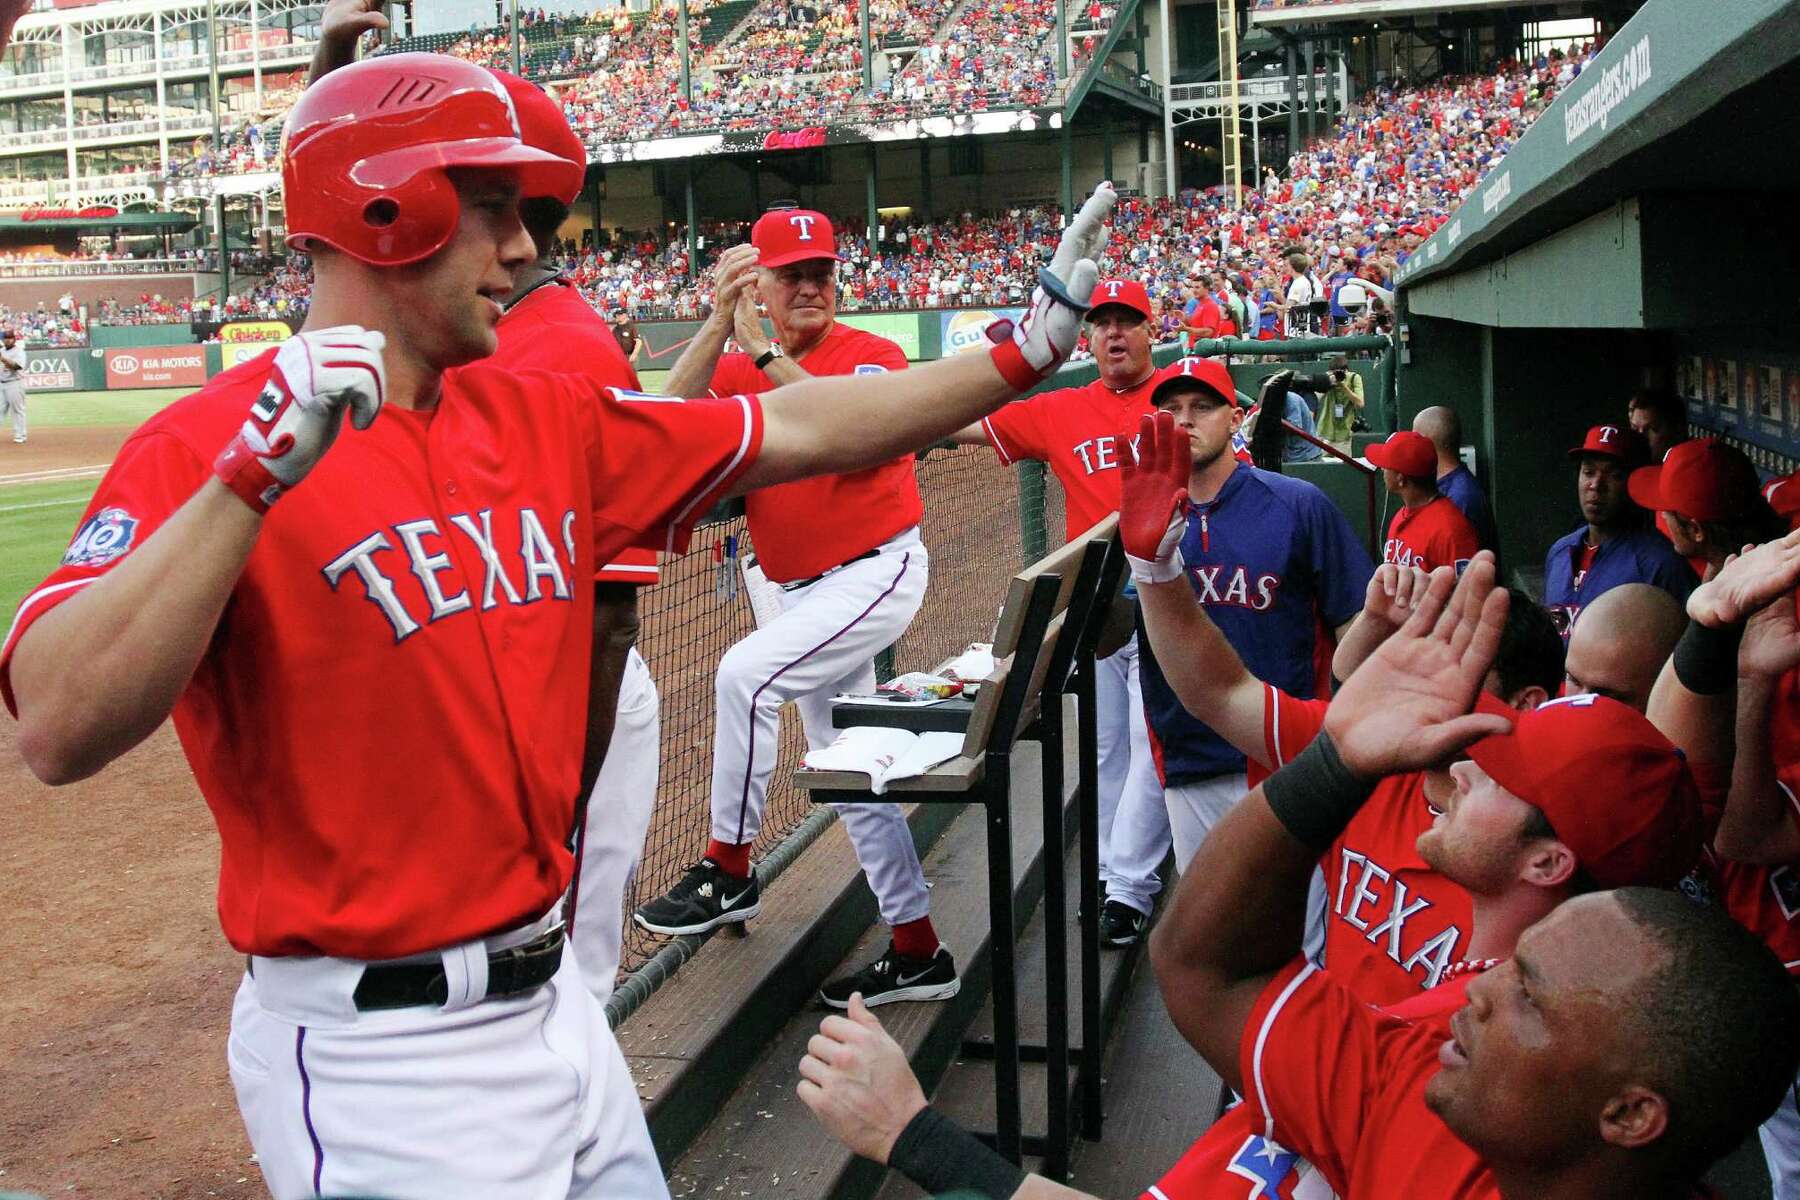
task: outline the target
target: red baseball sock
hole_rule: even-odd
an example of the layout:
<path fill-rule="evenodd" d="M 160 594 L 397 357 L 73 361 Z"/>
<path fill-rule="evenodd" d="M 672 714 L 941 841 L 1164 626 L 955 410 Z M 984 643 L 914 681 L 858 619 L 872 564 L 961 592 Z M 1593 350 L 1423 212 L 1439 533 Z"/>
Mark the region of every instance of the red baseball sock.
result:
<path fill-rule="evenodd" d="M 706 857 L 711 858 L 724 873 L 738 879 L 748 879 L 750 875 L 750 861 L 751 843 L 737 844 L 724 843 L 714 839 L 709 839 Z"/>
<path fill-rule="evenodd" d="M 930 919 L 928 916 L 893 926 L 892 931 L 895 948 L 901 956 L 916 959 L 928 959 L 934 956 L 940 944 Z"/>

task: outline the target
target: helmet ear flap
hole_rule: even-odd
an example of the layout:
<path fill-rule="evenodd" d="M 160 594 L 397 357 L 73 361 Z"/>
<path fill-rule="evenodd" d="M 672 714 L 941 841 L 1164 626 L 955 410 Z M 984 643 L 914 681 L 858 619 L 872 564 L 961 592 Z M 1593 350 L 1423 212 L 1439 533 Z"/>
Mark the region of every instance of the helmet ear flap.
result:
<path fill-rule="evenodd" d="M 425 170 L 398 187 L 388 189 L 364 203 L 358 217 L 358 238 L 364 248 L 355 256 L 378 263 L 394 263 L 417 260 L 435 253 L 450 241 L 459 220 L 460 205 L 455 186 L 443 170 Z"/>

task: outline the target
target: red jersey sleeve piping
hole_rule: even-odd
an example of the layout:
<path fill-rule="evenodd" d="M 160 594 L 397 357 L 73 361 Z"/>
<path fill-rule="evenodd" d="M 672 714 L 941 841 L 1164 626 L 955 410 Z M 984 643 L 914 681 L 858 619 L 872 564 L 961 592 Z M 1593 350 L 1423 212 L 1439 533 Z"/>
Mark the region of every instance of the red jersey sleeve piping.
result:
<path fill-rule="evenodd" d="M 990 445 L 994 450 L 1002 466 L 1011 466 L 1015 464 L 1015 456 L 1007 449 L 994 425 L 990 416 L 982 419 L 981 424 Z"/>
<path fill-rule="evenodd" d="M 1265 1048 L 1274 1025 L 1293 996 L 1305 982 L 1320 971 L 1314 963 L 1301 959 L 1284 969 L 1293 975 L 1282 986 L 1280 974 L 1273 979 L 1264 993 L 1280 986 L 1257 1028 L 1249 1056 L 1250 1071 L 1243 1072 L 1247 1102 L 1263 1115 L 1266 1140 L 1275 1141 L 1275 1120 L 1265 1101 L 1266 1093 L 1263 1080 L 1263 1064 Z"/>
<path fill-rule="evenodd" d="M 663 552 L 672 555 L 683 553 L 692 527 L 730 488 L 743 474 L 759 454 L 763 432 L 763 416 L 759 396 L 740 394 L 732 398 L 740 405 L 743 418 L 742 434 L 736 452 L 687 502 L 670 521 Z"/>
<path fill-rule="evenodd" d="M 46 613 L 73 596 L 76 590 L 94 582 L 103 576 L 95 575 L 39 587 L 21 602 L 4 642 L 0 644 L 0 697 L 11 715 L 17 719 L 18 711 L 10 680 L 10 663 L 18 642 L 26 630 Z"/>

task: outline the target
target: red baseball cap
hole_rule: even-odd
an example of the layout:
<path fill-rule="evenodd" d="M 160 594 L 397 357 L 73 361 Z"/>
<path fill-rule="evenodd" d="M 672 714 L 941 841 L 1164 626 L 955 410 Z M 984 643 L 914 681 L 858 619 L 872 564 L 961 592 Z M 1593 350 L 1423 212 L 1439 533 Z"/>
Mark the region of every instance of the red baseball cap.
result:
<path fill-rule="evenodd" d="M 1800 485 L 1800 472 L 1775 478 L 1762 488 L 1762 495 L 1780 517 L 1789 522 L 1790 528 L 1800 527 Z"/>
<path fill-rule="evenodd" d="M 1435 478 L 1437 473 L 1437 457 L 1435 447 L 1431 441 L 1422 435 L 1411 431 L 1394 432 L 1385 442 L 1368 445 L 1365 452 L 1368 461 L 1377 466 L 1394 470 L 1405 476 Z"/>
<path fill-rule="evenodd" d="M 1744 453 L 1716 439 L 1702 438 L 1681 443 L 1670 449 L 1662 464 L 1642 467 L 1632 473 L 1627 484 L 1630 495 L 1637 504 L 1653 511 L 1674 511 L 1692 521 L 1714 521 L 1742 516 L 1754 503 L 1761 485 L 1755 467 Z"/>
<path fill-rule="evenodd" d="M 1220 360 L 1201 357 L 1185 357 L 1165 367 L 1151 394 L 1152 406 L 1160 406 L 1166 398 L 1182 391 L 1203 391 L 1226 404 L 1233 405 L 1237 403 L 1236 389 L 1226 365 Z"/>
<path fill-rule="evenodd" d="M 1145 287 L 1139 281 L 1115 278 L 1101 281 L 1094 290 L 1090 303 L 1089 320 L 1101 308 L 1115 305 L 1127 308 L 1148 320 L 1152 318 L 1152 307 Z"/>
<path fill-rule="evenodd" d="M 842 260 L 835 250 L 835 231 L 828 218 L 816 211 L 799 209 L 778 209 L 766 213 L 755 222 L 752 229 L 751 241 L 759 253 L 758 264 L 763 267 L 772 268 L 813 259 Z"/>
<path fill-rule="evenodd" d="M 521 141 L 527 146 L 550 153 L 574 163 L 585 171 L 587 160 L 585 147 L 570 125 L 562 104 L 536 84 L 503 70 L 489 67 L 490 72 L 503 84 L 512 102 L 519 126 Z M 578 178 L 575 189 L 556 196 L 565 204 L 572 204 L 578 196 L 581 184 Z"/>
<path fill-rule="evenodd" d="M 1600 425 L 1589 429 L 1582 445 L 1568 450 L 1569 458 L 1577 458 L 1590 454 L 1607 456 L 1628 461 L 1642 461 L 1647 455 L 1641 436 L 1627 426 L 1611 425 Z"/>
<path fill-rule="evenodd" d="M 1602 888 L 1629 886 L 1673 887 L 1697 862 L 1701 851 L 1701 822 L 1698 792 L 1682 754 L 1640 712 L 1610 698 L 1584 694 L 1553 700 L 1525 714 L 1494 707 L 1498 702 L 1485 697 L 1478 708 L 1503 712 L 1515 722 L 1512 732 L 1479 740 L 1468 751 L 1473 761 L 1502 787 L 1542 811 L 1563 843 L 1574 851 L 1582 868 Z"/>

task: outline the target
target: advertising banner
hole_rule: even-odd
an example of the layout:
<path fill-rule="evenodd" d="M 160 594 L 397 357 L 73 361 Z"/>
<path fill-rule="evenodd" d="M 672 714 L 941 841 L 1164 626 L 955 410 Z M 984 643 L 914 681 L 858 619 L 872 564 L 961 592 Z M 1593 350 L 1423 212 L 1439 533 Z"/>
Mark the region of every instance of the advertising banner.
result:
<path fill-rule="evenodd" d="M 109 389 L 198 386 L 207 382 L 205 349 L 198 345 L 109 349 L 105 351 L 106 384 Z"/>
<path fill-rule="evenodd" d="M 81 351 L 64 349 L 41 349 L 28 351 L 27 366 L 23 381 L 27 391 L 50 390 L 73 390 L 76 386 L 76 357 Z"/>
<path fill-rule="evenodd" d="M 841 314 L 836 318 L 841 324 L 887 338 L 898 344 L 909 361 L 917 361 L 920 356 L 919 316 L 915 313 L 859 313 Z"/>
<path fill-rule="evenodd" d="M 219 340 L 226 345 L 245 343 L 277 343 L 285 341 L 292 336 L 292 331 L 287 322 L 276 320 L 258 321 L 234 321 L 222 325 L 219 330 Z"/>
<path fill-rule="evenodd" d="M 1024 312 L 1024 308 L 1002 308 L 998 309 L 975 309 L 941 313 L 943 356 L 948 356 L 972 351 L 986 346 L 985 331 L 993 321 L 1004 318 L 1018 321 Z"/>
<path fill-rule="evenodd" d="M 221 344 L 221 370 L 227 370 L 266 353 L 275 348 L 276 342 L 232 342 L 228 341 Z"/>

